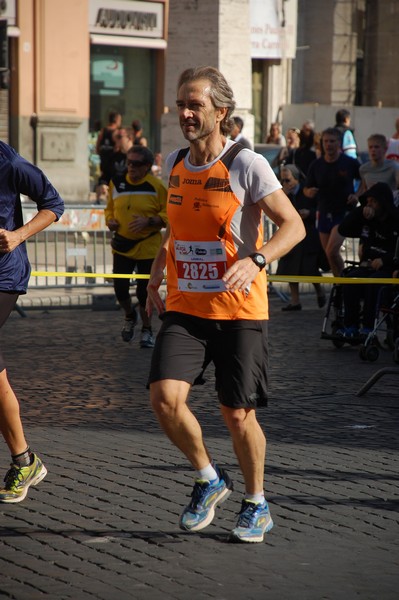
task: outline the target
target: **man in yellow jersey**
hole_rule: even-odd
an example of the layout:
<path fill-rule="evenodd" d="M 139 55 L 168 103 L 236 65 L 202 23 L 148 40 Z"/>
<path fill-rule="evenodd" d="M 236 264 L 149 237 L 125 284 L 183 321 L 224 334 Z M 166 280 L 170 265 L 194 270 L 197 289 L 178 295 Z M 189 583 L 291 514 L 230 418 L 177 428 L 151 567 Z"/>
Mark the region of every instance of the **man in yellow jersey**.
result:
<path fill-rule="evenodd" d="M 227 473 L 214 462 L 204 443 L 200 425 L 187 403 L 191 386 L 200 381 L 205 368 L 211 362 L 215 364 L 216 388 L 223 417 L 231 435 L 234 449 L 245 481 L 245 494 L 237 524 L 230 535 L 231 541 L 261 542 L 273 524 L 264 494 L 264 470 L 266 439 L 256 417 L 256 407 L 267 405 L 267 331 L 268 309 L 265 265 L 285 254 L 305 236 L 301 219 L 284 193 L 268 162 L 261 156 L 227 138 L 233 123 L 231 116 L 235 107 L 233 92 L 222 74 L 214 67 L 200 67 L 183 71 L 177 86 L 177 105 L 180 127 L 190 147 L 170 153 L 166 160 L 166 168 L 169 175 L 168 205 L 168 227 L 160 250 L 153 263 L 148 289 L 147 310 L 150 315 L 154 307 L 162 317 L 163 323 L 156 340 L 149 378 L 151 402 L 160 424 L 170 439 L 186 456 L 196 473 L 192 499 L 180 517 L 180 527 L 187 531 L 200 531 L 212 522 L 216 506 L 230 496 L 233 486 Z M 277 231 L 267 244 L 263 243 L 263 212 L 278 226 Z M 167 290 L 166 309 L 158 291 L 167 266 Z"/>
<path fill-rule="evenodd" d="M 127 172 L 113 177 L 110 182 L 107 205 L 105 209 L 105 218 L 107 226 L 114 233 L 111 242 L 113 258 L 113 274 L 127 274 L 135 272 L 140 275 L 148 275 L 163 238 L 160 231 L 166 225 L 166 189 L 162 182 L 150 172 L 155 159 L 149 148 L 142 146 L 132 146 L 127 153 Z M 124 323 L 121 333 L 122 339 L 126 342 L 131 342 L 134 338 L 138 315 L 132 303 L 130 292 L 130 280 L 126 278 L 114 278 L 115 295 L 124 313 Z M 139 277 L 136 287 L 136 293 L 142 325 L 140 348 L 153 348 L 154 342 L 151 324 L 151 315 L 146 314 L 147 285 L 149 279 Z"/>

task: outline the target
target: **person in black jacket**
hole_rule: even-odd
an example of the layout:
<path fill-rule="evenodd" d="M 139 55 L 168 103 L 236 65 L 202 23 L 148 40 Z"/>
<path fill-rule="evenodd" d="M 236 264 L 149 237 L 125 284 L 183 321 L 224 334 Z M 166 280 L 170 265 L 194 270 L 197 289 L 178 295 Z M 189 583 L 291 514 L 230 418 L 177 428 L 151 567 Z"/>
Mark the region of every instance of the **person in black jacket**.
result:
<path fill-rule="evenodd" d="M 320 269 L 321 259 L 324 252 L 321 245 L 315 222 L 316 218 L 316 200 L 308 198 L 303 194 L 303 177 L 296 165 L 290 164 L 282 167 L 280 180 L 283 186 L 283 190 L 289 198 L 301 217 L 306 231 L 306 237 L 278 261 L 277 275 L 299 275 L 320 276 Z M 291 298 L 290 303 L 282 307 L 282 311 L 297 311 L 301 310 L 298 282 L 289 282 Z M 322 308 L 326 302 L 325 294 L 320 283 L 313 284 L 316 293 L 318 306 Z"/>
<path fill-rule="evenodd" d="M 392 277 L 394 272 L 397 268 L 395 255 L 399 236 L 399 210 L 395 208 L 392 191 L 386 183 L 378 182 L 359 198 L 360 205 L 346 216 L 339 226 L 338 231 L 344 237 L 359 238 L 359 252 L 360 264 L 346 273 L 348 277 L 387 278 Z M 365 284 L 343 285 L 344 313 L 344 328 L 338 331 L 344 337 L 354 337 L 367 335 L 373 328 L 375 317 L 378 293 L 381 286 L 375 283 Z M 360 320 L 360 315 L 361 299 L 363 303 L 362 324 Z"/>

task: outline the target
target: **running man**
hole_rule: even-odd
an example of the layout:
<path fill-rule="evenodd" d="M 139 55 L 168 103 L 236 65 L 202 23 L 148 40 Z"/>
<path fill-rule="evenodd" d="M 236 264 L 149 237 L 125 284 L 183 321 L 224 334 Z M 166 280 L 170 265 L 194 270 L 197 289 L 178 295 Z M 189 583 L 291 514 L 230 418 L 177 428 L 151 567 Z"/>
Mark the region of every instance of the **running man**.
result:
<path fill-rule="evenodd" d="M 180 75 L 177 88 L 177 107 L 180 127 L 190 147 L 172 152 L 166 162 L 169 179 L 168 204 L 168 227 L 160 250 L 154 261 L 148 286 L 147 310 L 150 315 L 154 306 L 164 321 L 156 339 L 149 379 L 152 407 L 165 433 L 186 457 L 196 473 L 191 501 L 180 516 L 180 528 L 193 532 L 202 530 L 212 522 L 216 506 L 227 499 L 234 488 L 230 477 L 212 458 L 203 440 L 201 426 L 187 404 L 191 386 L 200 379 L 207 364 L 213 361 L 216 371 L 216 387 L 222 414 L 232 438 L 234 450 L 245 480 L 245 494 L 237 524 L 230 536 L 231 541 L 260 542 L 273 525 L 264 491 L 265 436 L 257 420 L 256 409 L 267 404 L 267 329 L 268 311 L 266 265 L 286 253 L 305 236 L 302 220 L 283 191 L 268 162 L 261 156 L 227 138 L 233 125 L 232 116 L 235 106 L 233 92 L 223 75 L 213 67 L 189 68 Z M 263 241 L 263 212 L 277 225 L 277 231 L 265 245 Z M 166 309 L 158 291 L 167 266 L 167 292 Z"/>

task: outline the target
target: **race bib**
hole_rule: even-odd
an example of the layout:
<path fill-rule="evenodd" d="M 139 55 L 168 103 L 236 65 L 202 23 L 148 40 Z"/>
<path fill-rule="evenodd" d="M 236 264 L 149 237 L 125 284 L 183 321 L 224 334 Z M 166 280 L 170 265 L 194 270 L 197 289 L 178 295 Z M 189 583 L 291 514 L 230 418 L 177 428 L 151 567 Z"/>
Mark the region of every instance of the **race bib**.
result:
<path fill-rule="evenodd" d="M 178 280 L 178 290 L 186 292 L 215 292 L 226 291 L 225 285 L 221 278 L 227 269 L 226 253 L 224 244 L 220 241 L 190 242 L 175 240 L 175 249 L 176 265 Z"/>

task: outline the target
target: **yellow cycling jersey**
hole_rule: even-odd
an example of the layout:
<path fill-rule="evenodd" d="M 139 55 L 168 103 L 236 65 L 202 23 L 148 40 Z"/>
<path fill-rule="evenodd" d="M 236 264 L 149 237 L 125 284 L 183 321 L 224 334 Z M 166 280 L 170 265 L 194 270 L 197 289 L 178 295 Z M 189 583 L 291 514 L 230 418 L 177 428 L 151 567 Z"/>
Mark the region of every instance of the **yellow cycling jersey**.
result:
<path fill-rule="evenodd" d="M 116 219 L 119 223 L 118 233 L 122 236 L 129 239 L 142 240 L 130 250 L 122 254 L 130 258 L 137 260 L 154 258 L 158 251 L 162 238 L 158 227 L 148 226 L 138 234 L 132 234 L 129 228 L 129 224 L 135 216 L 142 216 L 147 217 L 160 216 L 164 223 L 167 224 L 166 209 L 167 192 L 163 182 L 148 173 L 143 179 L 137 182 L 132 182 L 128 175 L 119 176 L 112 179 L 110 183 L 107 205 L 105 209 L 105 216 L 106 222 L 111 219 Z"/>

